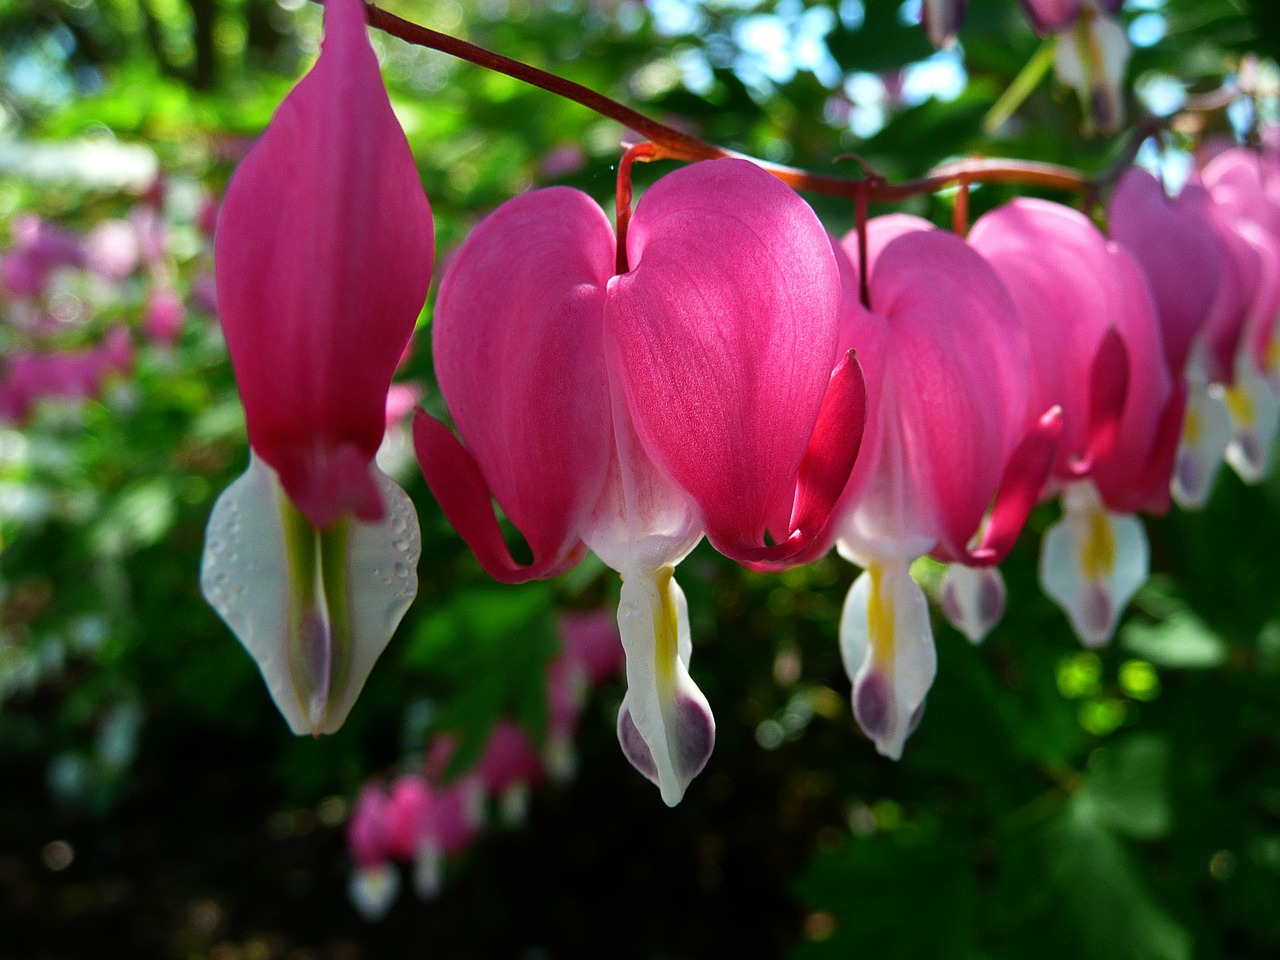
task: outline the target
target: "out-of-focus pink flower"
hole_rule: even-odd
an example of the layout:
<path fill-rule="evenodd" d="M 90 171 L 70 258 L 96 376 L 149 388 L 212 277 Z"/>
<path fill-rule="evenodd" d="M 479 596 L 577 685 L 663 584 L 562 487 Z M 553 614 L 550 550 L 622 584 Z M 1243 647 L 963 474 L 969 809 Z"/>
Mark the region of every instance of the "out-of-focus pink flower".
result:
<path fill-rule="evenodd" d="M 416 855 L 426 833 L 432 805 L 431 791 L 425 781 L 419 776 L 407 775 L 399 778 L 393 783 L 387 801 L 386 816 L 387 848 L 390 858 L 404 862 L 411 862 Z"/>
<path fill-rule="evenodd" d="M 416 513 L 407 495 L 372 463 L 385 434 L 387 391 L 426 296 L 433 257 L 432 217 L 405 136 L 394 116 L 367 33 L 365 7 L 357 0 L 331 0 L 325 6 L 325 37 L 318 62 L 281 103 L 267 131 L 237 170 L 226 192 L 214 244 L 219 314 L 244 406 L 252 454 L 248 471 L 220 496 L 209 522 L 201 577 L 203 593 L 257 661 L 278 707 L 295 733 L 317 735 L 338 730 L 416 591 L 420 541 Z"/>
<path fill-rule="evenodd" d="M 85 241 L 80 235 L 32 214 L 20 214 L 14 218 L 11 227 L 13 246 L 0 257 L 0 280 L 9 296 L 17 298 L 35 298 L 43 295 L 46 291 L 51 273 L 61 267 L 83 267 L 86 259 Z"/>
<path fill-rule="evenodd" d="M 360 790 L 347 824 L 347 846 L 355 865 L 348 890 L 352 903 L 366 920 L 376 920 L 384 916 L 394 902 L 399 891 L 399 876 L 392 864 L 389 828 L 389 796 L 381 786 L 369 783 Z"/>
<path fill-rule="evenodd" d="M 526 812 L 530 787 L 540 781 L 545 774 L 542 761 L 523 727 L 508 717 L 502 717 L 493 727 L 484 751 L 477 766 L 477 772 L 488 793 L 497 799 L 504 821 L 511 825 L 522 823 Z"/>
<path fill-rule="evenodd" d="M 127 278 L 138 268 L 140 257 L 139 239 L 134 227 L 125 220 L 106 220 L 94 227 L 87 235 L 85 261 L 89 270 L 106 280 L 116 282 Z"/>
<path fill-rule="evenodd" d="M 1109 233 L 1138 261 L 1146 276 L 1157 309 L 1170 373 L 1177 378 L 1184 377 L 1192 346 L 1206 324 L 1219 287 L 1219 277 L 1222 269 L 1213 237 L 1180 199 L 1168 199 L 1160 182 L 1145 170 L 1133 167 L 1119 179 L 1108 209 Z"/>
<path fill-rule="evenodd" d="M 947 49 L 953 45 L 967 9 L 967 0 L 922 0 L 921 9 L 921 22 L 927 36 L 934 46 Z"/>
<path fill-rule="evenodd" d="M 1268 473 L 1277 430 L 1280 426 L 1280 337 L 1277 333 L 1277 320 L 1280 313 L 1280 180 L 1257 152 L 1236 148 L 1219 154 L 1203 168 L 1202 179 L 1214 202 L 1228 210 L 1237 218 L 1236 226 L 1255 251 L 1259 265 L 1259 281 L 1242 326 L 1241 335 L 1232 360 L 1232 374 L 1223 396 L 1231 417 L 1233 434 L 1225 453 L 1226 460 L 1246 482 L 1257 483 Z"/>
<path fill-rule="evenodd" d="M 139 204 L 129 212 L 128 219 L 137 236 L 137 249 L 143 263 L 150 267 L 163 263 L 168 254 L 169 231 L 159 208 L 146 204 Z"/>
<path fill-rule="evenodd" d="M 559 618 L 559 633 L 566 656 L 583 670 L 586 680 L 593 685 L 599 685 L 618 675 L 625 665 L 625 655 L 615 618 L 605 608 L 592 611 L 562 613 Z"/>
<path fill-rule="evenodd" d="M 150 291 L 144 310 L 143 331 L 154 344 L 171 348 L 180 338 L 186 317 L 186 307 L 180 295 L 172 287 L 158 286 Z"/>
<path fill-rule="evenodd" d="M 197 275 L 192 284 L 191 302 L 193 306 L 212 316 L 217 317 L 217 305 L 216 282 L 213 274 L 205 272 Z"/>
<path fill-rule="evenodd" d="M 546 677 L 546 694 L 548 709 L 547 737 L 542 757 L 543 765 L 551 778 L 562 782 L 571 778 L 577 769 L 574 743 L 581 713 L 588 690 L 587 680 L 583 668 L 563 652 L 548 665 Z"/>
<path fill-rule="evenodd" d="M 542 178 L 552 180 L 573 175 L 584 169 L 587 161 L 586 153 L 579 144 L 565 144 L 554 148 L 544 154 L 539 164 L 539 172 Z"/>
<path fill-rule="evenodd" d="M 211 239 L 214 235 L 219 213 L 220 201 L 218 197 L 208 196 L 202 203 L 197 218 L 197 225 L 203 234 Z"/>

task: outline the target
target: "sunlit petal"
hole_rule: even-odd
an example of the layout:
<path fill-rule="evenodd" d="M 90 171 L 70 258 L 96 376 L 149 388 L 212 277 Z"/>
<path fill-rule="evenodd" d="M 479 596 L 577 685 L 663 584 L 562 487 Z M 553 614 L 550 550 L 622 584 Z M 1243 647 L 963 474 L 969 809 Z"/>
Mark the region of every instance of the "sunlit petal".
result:
<path fill-rule="evenodd" d="M 1149 575 L 1149 547 L 1144 528 L 1136 517 L 1109 514 L 1095 490 L 1088 481 L 1071 485 L 1063 491 L 1063 517 L 1044 534 L 1040 562 L 1040 581 L 1045 592 L 1065 611 L 1080 641 L 1091 648 L 1104 645 L 1111 639 L 1123 611 Z"/>
<path fill-rule="evenodd" d="M 386 507 L 383 519 L 375 524 L 346 519 L 322 531 L 312 527 L 286 496 L 274 472 L 254 453 L 248 470 L 219 497 L 209 521 L 201 573 L 201 591 L 259 664 L 272 696 L 294 733 L 318 735 L 336 731 L 342 724 L 377 660 L 416 593 L 420 538 L 414 506 L 401 489 L 374 467 L 369 468 Z"/>

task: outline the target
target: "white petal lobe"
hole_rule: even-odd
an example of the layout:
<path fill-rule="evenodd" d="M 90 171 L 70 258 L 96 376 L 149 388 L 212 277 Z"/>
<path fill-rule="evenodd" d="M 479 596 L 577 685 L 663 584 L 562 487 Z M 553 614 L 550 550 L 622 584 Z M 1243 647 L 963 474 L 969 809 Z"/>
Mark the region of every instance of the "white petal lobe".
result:
<path fill-rule="evenodd" d="M 341 726 L 377 660 L 416 593 L 420 537 L 416 514 L 406 494 L 379 470 L 370 467 L 387 508 L 383 521 L 369 525 L 348 518 L 324 531 L 313 530 L 287 500 L 273 471 L 254 454 L 247 471 L 218 498 L 208 524 L 201 573 L 202 593 L 259 665 L 272 697 L 294 733 L 316 735 L 334 732 Z"/>
<path fill-rule="evenodd" d="M 1045 593 L 1065 611 L 1081 643 L 1089 647 L 1102 647 L 1112 638 L 1121 614 L 1149 575 L 1149 547 L 1144 528 L 1136 516 L 1118 516 L 1108 513 L 1090 482 L 1073 484 L 1063 491 L 1064 516 L 1047 531 L 1041 545 L 1040 580 Z"/>
<path fill-rule="evenodd" d="M 862 730 L 875 742 L 878 752 L 892 759 L 900 759 L 905 742 L 920 721 L 927 693 L 936 675 L 937 662 L 927 601 L 923 592 L 909 574 L 909 564 L 900 560 L 882 564 L 872 563 L 852 586 L 843 608 L 840 633 L 842 659 L 853 686 L 852 700 L 855 716 Z"/>

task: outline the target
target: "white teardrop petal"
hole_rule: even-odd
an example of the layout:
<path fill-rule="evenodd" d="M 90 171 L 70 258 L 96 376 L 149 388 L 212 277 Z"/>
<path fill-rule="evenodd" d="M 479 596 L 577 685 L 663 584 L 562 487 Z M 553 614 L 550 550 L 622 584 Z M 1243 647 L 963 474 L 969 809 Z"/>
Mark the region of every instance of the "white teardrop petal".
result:
<path fill-rule="evenodd" d="M 1264 376 L 1258 369 L 1248 351 L 1241 350 L 1235 362 L 1235 383 L 1224 390 L 1224 398 L 1232 421 L 1232 436 L 1225 453 L 1225 460 L 1246 483 L 1256 484 L 1265 477 L 1270 467 L 1271 453 L 1280 419 L 1280 385 Z"/>
<path fill-rule="evenodd" d="M 900 759 L 905 742 L 921 719 L 926 696 L 936 675 L 937 662 L 927 601 L 922 590 L 910 576 L 908 563 L 896 561 L 882 565 L 873 563 L 852 585 L 842 612 L 840 639 L 842 659 L 853 686 L 852 700 L 855 716 L 861 728 L 875 742 L 878 752 L 892 759 Z"/>
<path fill-rule="evenodd" d="M 948 565 L 940 589 L 941 607 L 949 622 L 964 634 L 972 644 L 979 644 L 1003 617 L 1006 600 L 1006 587 L 1002 576 L 996 567 L 981 568 L 952 563 Z"/>
<path fill-rule="evenodd" d="M 1149 546 L 1143 526 L 1137 517 L 1108 514 L 1091 483 L 1073 484 L 1063 491 L 1064 516 L 1047 531 L 1042 543 L 1039 572 L 1042 588 L 1066 613 L 1078 638 L 1087 647 L 1099 647 L 1110 641 L 1122 613 L 1149 575 Z"/>
<path fill-rule="evenodd" d="M 336 731 L 343 723 L 381 652 L 416 593 L 420 537 L 415 509 L 404 492 L 376 468 L 370 467 L 385 503 L 385 519 L 371 525 L 347 519 L 322 532 L 311 528 L 287 499 L 273 471 L 254 454 L 247 471 L 218 498 L 209 521 L 201 572 L 201 591 L 258 664 L 275 703 L 296 735 L 318 735 Z"/>
<path fill-rule="evenodd" d="M 627 691 L 618 715 L 618 738 L 625 754 L 636 769 L 659 786 L 663 801 L 672 807 L 679 802 L 692 779 L 703 769 L 714 747 L 715 723 L 706 699 L 687 673 L 691 650 L 687 603 L 669 565 L 651 573 L 624 577 L 617 619 L 626 656 Z"/>
<path fill-rule="evenodd" d="M 1183 509 L 1199 509 L 1207 502 L 1215 479 L 1233 433 L 1231 416 L 1224 400 L 1221 386 L 1192 381 L 1188 396 L 1188 403 L 1172 478 L 1171 491 L 1174 501 Z"/>

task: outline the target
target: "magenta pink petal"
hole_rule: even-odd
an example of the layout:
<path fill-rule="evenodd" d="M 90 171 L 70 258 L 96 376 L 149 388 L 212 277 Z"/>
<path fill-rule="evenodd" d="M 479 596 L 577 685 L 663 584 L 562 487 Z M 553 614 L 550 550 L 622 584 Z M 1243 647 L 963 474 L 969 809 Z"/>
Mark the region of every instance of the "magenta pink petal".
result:
<path fill-rule="evenodd" d="M 1170 371 L 1182 375 L 1195 337 L 1206 322 L 1218 289 L 1220 267 L 1217 248 L 1212 235 L 1177 204 L 1170 204 L 1160 183 L 1149 173 L 1135 166 L 1123 175 L 1112 197 L 1108 214 L 1110 234 L 1138 260 L 1147 277 L 1160 319 Z"/>
<path fill-rule="evenodd" d="M 1082 0 L 1020 0 L 1023 9 L 1034 30 L 1042 37 L 1062 29 L 1079 18 L 1083 4 Z"/>
<path fill-rule="evenodd" d="M 355 505 L 324 489 L 332 459 L 352 449 L 368 464 L 383 438 L 386 390 L 426 296 L 433 259 L 433 234 L 430 210 L 407 143 L 391 109 L 367 34 L 364 7 L 358 0 L 332 0 L 326 6 L 326 34 L 319 60 L 281 105 L 264 135 L 233 175 L 220 215 L 215 245 L 219 310 L 246 413 L 251 446 L 276 470 L 285 489 L 315 526 L 324 526 Z"/>
<path fill-rule="evenodd" d="M 1140 267 L 1120 246 L 1112 245 L 1111 250 L 1121 287 L 1113 315 L 1118 333 L 1124 340 L 1129 359 L 1128 391 L 1123 413 L 1111 451 L 1096 461 L 1091 475 L 1103 500 L 1114 513 L 1132 512 L 1146 497 L 1145 487 L 1169 412 L 1169 405 L 1173 392 L 1173 380 L 1166 364 L 1153 302 Z M 1169 453 L 1164 485 L 1167 489 L 1173 459 Z"/>
<path fill-rule="evenodd" d="M 1027 343 L 1002 284 L 983 259 L 952 233 L 933 230 L 901 233 L 881 250 L 872 267 L 871 298 L 874 311 L 888 319 L 888 352 L 884 389 L 896 406 L 904 450 L 882 454 L 904 459 L 896 469 L 905 471 L 913 491 L 913 529 L 900 532 L 926 536 L 950 554 L 960 555 L 982 520 L 1024 426 L 1027 407 Z M 883 460 L 877 471 L 889 468 Z"/>
<path fill-rule="evenodd" d="M 608 302 L 609 337 L 637 433 L 656 464 L 697 502 L 711 543 L 728 555 L 743 558 L 764 547 L 766 526 L 794 503 L 796 483 L 837 362 L 840 278 L 827 236 L 812 210 L 792 191 L 751 162 L 718 159 L 683 168 L 663 178 L 644 195 L 632 221 L 626 246 L 632 270 L 611 281 Z M 842 395 L 838 402 L 848 413 L 860 403 L 850 376 L 834 381 Z M 798 531 L 808 539 L 817 531 Z"/>
<path fill-rule="evenodd" d="M 1128 505 L 1134 513 L 1139 510 L 1154 515 L 1162 515 L 1168 512 L 1171 501 L 1171 482 L 1181 439 L 1189 395 L 1186 381 L 1180 381 L 1174 385 L 1173 391 L 1159 421 L 1148 460 L 1148 468 L 1144 479 L 1138 483 L 1138 492 Z"/>
<path fill-rule="evenodd" d="M 969 234 L 969 243 L 991 263 L 1010 294 L 1029 341 L 1032 366 L 1028 418 L 1037 418 L 1055 404 L 1063 408 L 1063 435 L 1054 474 L 1065 480 L 1078 476 L 1073 466 L 1089 456 L 1097 426 L 1100 395 L 1095 396 L 1094 372 L 1101 346 L 1113 324 L 1113 314 L 1123 295 L 1105 236 L 1083 214 L 1062 205 L 1035 199 L 1018 199 L 981 216 Z M 1114 354 L 1103 353 L 1106 368 L 1113 366 Z"/>
<path fill-rule="evenodd" d="M 1110 328 L 1103 337 L 1091 367 L 1089 395 L 1089 413 L 1085 448 L 1079 459 L 1072 462 L 1069 468 L 1072 475 L 1083 478 L 1090 474 L 1098 460 L 1106 458 L 1114 447 L 1124 412 L 1129 389 L 1130 359 L 1124 340 L 1115 328 Z"/>
<path fill-rule="evenodd" d="M 861 447 L 867 416 L 867 396 L 864 378 L 853 351 L 849 351 L 833 374 L 797 478 L 795 503 L 786 539 L 770 548 L 744 548 L 740 556 L 723 551 L 739 560 L 809 562 L 798 558 L 807 556 L 812 547 L 823 542 L 835 508 L 849 480 Z"/>
<path fill-rule="evenodd" d="M 953 555 L 944 544 L 932 555 L 945 562 L 958 562 L 973 566 L 995 566 L 1003 561 L 1014 545 L 1032 510 L 1036 506 L 1051 475 L 1062 432 L 1062 410 L 1055 406 L 1045 413 L 1031 430 L 1026 433 L 1010 458 L 1003 474 L 983 537 L 978 546 Z"/>
<path fill-rule="evenodd" d="M 502 582 L 515 583 L 557 575 L 579 562 L 585 553 L 585 546 L 564 525 L 561 518 L 547 517 L 551 522 L 522 530 L 533 553 L 533 562 L 524 566 L 513 559 L 494 513 L 489 487 L 475 460 L 445 425 L 419 410 L 412 421 L 415 451 L 429 487 L 451 524 L 472 550 L 481 566 L 490 576 Z"/>
<path fill-rule="evenodd" d="M 504 204 L 475 228 L 449 264 L 440 288 L 433 327 L 434 358 L 439 384 L 466 450 L 426 417 L 417 417 L 414 435 L 424 476 L 449 517 L 493 577 L 510 581 L 550 575 L 582 555 L 577 531 L 600 495 L 612 453 L 612 422 L 603 343 L 605 286 L 613 272 L 614 246 L 611 226 L 598 206 L 586 195 L 565 187 L 528 193 Z M 487 501 L 489 491 L 534 551 L 530 568 L 512 564 Z"/>

